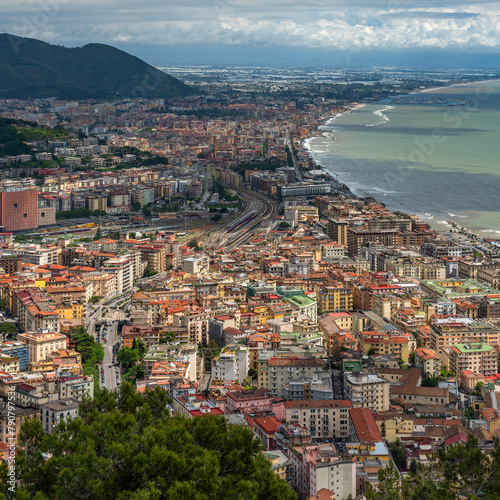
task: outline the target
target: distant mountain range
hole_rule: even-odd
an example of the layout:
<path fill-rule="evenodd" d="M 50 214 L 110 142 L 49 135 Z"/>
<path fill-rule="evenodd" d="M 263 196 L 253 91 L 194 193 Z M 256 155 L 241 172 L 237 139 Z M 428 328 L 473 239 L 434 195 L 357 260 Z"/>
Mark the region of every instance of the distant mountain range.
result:
<path fill-rule="evenodd" d="M 100 44 L 89 44 L 79 48 L 68 48 L 50 44 L 34 39 L 24 38 L 4 33 L 0 35 L 0 98 L 38 98 L 57 97 L 61 99 L 93 99 L 154 98 L 158 97 L 165 98 L 183 97 L 195 93 L 194 89 L 157 69 L 138 58 L 108 45 Z"/>

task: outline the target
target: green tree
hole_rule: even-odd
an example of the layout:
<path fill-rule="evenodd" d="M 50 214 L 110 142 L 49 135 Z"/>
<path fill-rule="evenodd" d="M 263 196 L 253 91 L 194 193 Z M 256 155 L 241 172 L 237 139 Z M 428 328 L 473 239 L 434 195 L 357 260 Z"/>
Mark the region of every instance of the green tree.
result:
<path fill-rule="evenodd" d="M 376 354 L 376 353 L 375 349 L 371 348 L 370 348 L 367 353 L 368 356 L 372 356 Z"/>
<path fill-rule="evenodd" d="M 453 484 L 457 491 L 471 499 L 482 498 L 489 493 L 500 491 L 498 479 L 500 472 L 500 461 L 498 461 L 499 454 L 498 447 L 494 455 L 493 460 L 482 451 L 478 446 L 478 441 L 473 435 L 469 435 L 466 443 L 460 443 L 450 446 L 445 450 L 439 449 L 437 455 L 442 465 L 444 478 Z"/>
<path fill-rule="evenodd" d="M 367 485 L 366 496 L 367 500 L 400 500 L 407 497 L 410 489 L 408 484 L 404 479 L 402 480 L 397 470 L 393 465 L 391 461 L 388 466 L 378 471 L 379 484 L 375 487 L 368 483 Z"/>
<path fill-rule="evenodd" d="M 438 387 L 439 379 L 439 377 L 432 377 L 429 373 L 425 373 L 422 379 L 421 386 L 426 387 Z"/>
<path fill-rule="evenodd" d="M 134 203 L 133 207 L 133 211 L 137 212 L 141 210 L 141 205 L 138 201 Z"/>
<path fill-rule="evenodd" d="M 288 223 L 283 221 L 279 223 L 279 227 L 285 229 L 289 228 L 292 226 Z"/>
<path fill-rule="evenodd" d="M 176 336 L 174 332 L 165 332 L 161 334 L 160 337 L 159 343 L 162 344 L 166 344 L 174 342 L 177 340 Z"/>
<path fill-rule="evenodd" d="M 406 470 L 406 450 L 403 444 L 398 437 L 395 442 L 390 445 L 390 451 L 394 461 L 399 470 Z"/>
<path fill-rule="evenodd" d="M 154 276 L 158 273 L 150 268 L 151 267 L 146 267 L 143 274 L 142 278 L 146 278 Z"/>
<path fill-rule="evenodd" d="M 206 500 L 226 499 L 277 500 L 291 500 L 297 497 L 287 483 L 276 475 L 260 451 L 261 445 L 249 429 L 227 423 L 224 418 L 209 415 L 190 419 L 171 418 L 166 407 L 168 400 L 164 391 L 157 389 L 139 395 L 132 385 L 124 382 L 117 392 L 102 391 L 92 400 L 84 400 L 80 407 L 79 417 L 59 424 L 51 435 L 45 435 L 38 419 L 23 424 L 18 445 L 25 447 L 25 452 L 19 454 L 18 469 L 20 484 L 17 494 L 18 499 L 83 498 L 106 500 L 149 499 L 167 499 L 176 500 L 180 498 Z"/>
<path fill-rule="evenodd" d="M 97 230 L 95 235 L 94 236 L 93 241 L 99 241 L 102 237 L 102 231 L 100 225 Z"/>
<path fill-rule="evenodd" d="M 17 331 L 17 328 L 15 324 L 11 322 L 3 322 L 1 323 L 0 324 L 0 334 L 10 339 L 14 337 Z"/>

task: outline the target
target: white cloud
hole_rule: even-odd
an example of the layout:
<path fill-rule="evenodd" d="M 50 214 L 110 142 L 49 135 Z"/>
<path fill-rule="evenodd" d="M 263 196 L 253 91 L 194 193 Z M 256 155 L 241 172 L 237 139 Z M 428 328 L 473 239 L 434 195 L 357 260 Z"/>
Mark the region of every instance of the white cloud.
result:
<path fill-rule="evenodd" d="M 369 48 L 385 50 L 426 48 L 488 50 L 500 48 L 500 2 L 479 1 L 474 4 L 459 0 L 419 0 L 387 0 L 383 3 L 376 0 L 308 0 L 307 2 L 291 0 L 192 0 L 182 3 L 171 0 L 145 0 L 139 3 L 131 0 L 87 0 L 83 3 L 75 0 L 27 0 L 17 3 L 7 0 L 0 0 L 3 18 L 0 30 L 54 42 L 73 44 L 92 42 L 113 43 L 123 42 L 165 45 L 235 45 L 275 47 L 282 46 L 347 50 Z"/>

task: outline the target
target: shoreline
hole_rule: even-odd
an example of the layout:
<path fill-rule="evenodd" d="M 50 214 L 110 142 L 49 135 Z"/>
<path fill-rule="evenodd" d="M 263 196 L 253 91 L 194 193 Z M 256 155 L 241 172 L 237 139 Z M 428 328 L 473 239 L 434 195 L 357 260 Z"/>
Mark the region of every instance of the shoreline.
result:
<path fill-rule="evenodd" d="M 301 147 L 312 157 L 315 164 L 315 170 L 318 167 L 313 152 L 309 146 L 309 141 L 317 137 L 325 137 L 319 127 L 326 126 L 329 122 L 344 114 L 351 113 L 370 104 L 384 104 L 382 101 L 378 101 L 373 103 L 359 102 L 349 104 L 339 111 L 333 110 L 329 110 L 318 117 L 313 123 L 314 128 L 307 137 L 301 140 Z M 463 233 L 475 239 L 482 240 L 500 241 L 499 239 L 483 237 L 467 227 L 450 220 L 445 220 L 444 225 L 448 227 L 445 229 L 436 228 L 437 223 L 433 220 L 427 222 L 437 233 L 452 234 L 456 232 Z M 456 87 L 464 87 L 476 84 L 482 84 L 492 82 L 499 82 L 500 78 L 487 80 L 475 81 L 459 83 L 441 87 L 433 87 L 403 94 L 409 96 Z M 372 196 L 360 196 L 353 193 L 351 187 L 337 178 L 334 178 L 331 173 L 327 171 L 323 165 L 319 165 L 319 168 L 323 174 L 330 182 L 334 182 L 340 186 L 344 186 L 347 194 L 357 199 L 368 198 L 376 199 L 377 202 L 382 203 Z M 419 216 L 416 214 L 408 214 L 413 215 Z M 383 203 L 384 207 L 387 204 Z"/>

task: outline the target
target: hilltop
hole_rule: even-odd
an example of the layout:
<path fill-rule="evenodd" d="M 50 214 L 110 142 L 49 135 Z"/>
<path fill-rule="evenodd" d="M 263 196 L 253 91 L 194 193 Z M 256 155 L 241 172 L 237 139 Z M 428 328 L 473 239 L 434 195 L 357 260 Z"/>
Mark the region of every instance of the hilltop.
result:
<path fill-rule="evenodd" d="M 182 97 L 195 93 L 193 89 L 175 78 L 166 74 L 134 56 L 108 45 L 94 43 L 75 48 L 68 48 L 33 39 L 4 34 L 0 34 L 0 98 L 38 98 L 57 97 L 61 99 L 85 99 L 136 98 L 140 97 L 149 98 L 159 97 L 164 98 Z"/>

